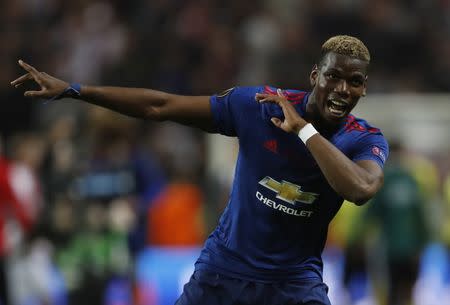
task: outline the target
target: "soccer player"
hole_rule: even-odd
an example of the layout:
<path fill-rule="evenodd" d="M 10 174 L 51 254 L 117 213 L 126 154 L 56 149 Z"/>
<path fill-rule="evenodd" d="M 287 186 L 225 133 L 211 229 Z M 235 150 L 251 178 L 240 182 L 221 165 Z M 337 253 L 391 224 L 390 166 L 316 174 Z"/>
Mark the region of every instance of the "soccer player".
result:
<path fill-rule="evenodd" d="M 29 79 L 40 85 L 40 90 L 24 92 L 24 96 L 54 99 L 70 96 L 135 117 L 158 121 L 168 120 L 200 128 L 206 131 L 239 138 L 240 148 L 231 195 L 217 227 L 209 237 L 195 265 L 195 271 L 176 304 L 181 305 L 255 304 L 296 304 L 309 305 L 330 304 L 327 294 L 328 287 L 323 283 L 321 253 L 325 243 L 329 223 L 346 199 L 358 205 L 364 204 L 380 189 L 383 179 L 383 166 L 388 153 L 388 145 L 380 131 L 350 113 L 366 91 L 368 66 L 370 61 L 369 51 L 361 41 L 351 36 L 334 36 L 323 44 L 321 57 L 310 73 L 311 91 L 283 90 L 267 86 L 253 87 L 235 87 L 213 96 L 181 96 L 148 89 L 90 86 L 62 81 L 36 69 L 23 61 L 18 63 L 28 72 L 11 83 L 16 88 Z"/>

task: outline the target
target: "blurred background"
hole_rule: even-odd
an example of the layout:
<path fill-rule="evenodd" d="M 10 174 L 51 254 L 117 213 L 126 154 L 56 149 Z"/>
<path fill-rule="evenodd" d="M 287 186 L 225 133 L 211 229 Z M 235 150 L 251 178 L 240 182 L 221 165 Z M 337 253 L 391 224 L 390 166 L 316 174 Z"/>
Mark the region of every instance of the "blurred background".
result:
<path fill-rule="evenodd" d="M 16 0 L 0 2 L 0 99 L 3 105 L 0 115 L 1 150 L 0 165 L 0 297 L 3 305 L 140 304 L 173 304 L 191 273 L 202 243 L 213 229 L 227 201 L 237 150 L 236 140 L 209 134 L 174 124 L 145 122 L 128 118 L 100 108 L 69 99 L 47 103 L 22 98 L 23 90 L 13 90 L 8 83 L 22 74 L 16 62 L 21 58 L 43 71 L 69 81 L 92 84 L 146 87 L 182 94 L 212 94 L 236 85 L 246 86 L 268 84 L 283 88 L 309 90 L 309 73 L 318 56 L 321 44 L 331 35 L 348 34 L 362 38 L 373 55 L 367 96 L 354 111 L 382 130 L 390 142 L 392 152 L 386 167 L 385 187 L 372 202 L 360 208 L 346 202 L 330 227 L 328 244 L 324 252 L 326 282 L 330 287 L 329 295 L 333 305 L 433 305 L 450 303 L 450 0 L 377 0 L 313 0 L 176 0 L 98 1 Z"/>

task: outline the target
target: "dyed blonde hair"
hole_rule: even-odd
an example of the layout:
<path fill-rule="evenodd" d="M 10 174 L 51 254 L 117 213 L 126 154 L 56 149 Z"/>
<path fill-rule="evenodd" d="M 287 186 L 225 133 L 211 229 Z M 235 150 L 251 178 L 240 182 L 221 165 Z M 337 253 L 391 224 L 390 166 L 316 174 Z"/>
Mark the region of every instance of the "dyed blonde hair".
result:
<path fill-rule="evenodd" d="M 332 52 L 339 54 L 345 55 L 350 57 L 359 59 L 365 61 L 370 62 L 370 54 L 368 49 L 363 42 L 355 37 L 351 36 L 343 35 L 339 35 L 329 38 L 322 46 L 322 56 L 325 56 L 327 53 Z"/>

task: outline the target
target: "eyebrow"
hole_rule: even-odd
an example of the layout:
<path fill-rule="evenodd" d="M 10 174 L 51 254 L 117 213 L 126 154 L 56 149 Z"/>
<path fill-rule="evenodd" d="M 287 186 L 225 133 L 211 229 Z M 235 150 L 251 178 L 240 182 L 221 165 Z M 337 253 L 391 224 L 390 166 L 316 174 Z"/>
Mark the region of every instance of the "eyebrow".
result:
<path fill-rule="evenodd" d="M 333 71 L 342 72 L 342 69 L 337 68 L 333 67 L 328 67 L 330 68 L 326 68 L 325 71 Z"/>
<path fill-rule="evenodd" d="M 368 76 L 360 72 L 357 72 L 353 74 L 352 77 L 356 77 L 361 78 L 363 79 L 367 77 Z"/>
<path fill-rule="evenodd" d="M 324 72 L 335 72 L 342 73 L 344 72 L 343 69 L 336 67 L 329 67 L 324 70 Z M 360 77 L 364 79 L 367 77 L 367 74 L 365 74 L 359 71 L 355 71 L 354 73 L 353 71 L 351 77 Z"/>

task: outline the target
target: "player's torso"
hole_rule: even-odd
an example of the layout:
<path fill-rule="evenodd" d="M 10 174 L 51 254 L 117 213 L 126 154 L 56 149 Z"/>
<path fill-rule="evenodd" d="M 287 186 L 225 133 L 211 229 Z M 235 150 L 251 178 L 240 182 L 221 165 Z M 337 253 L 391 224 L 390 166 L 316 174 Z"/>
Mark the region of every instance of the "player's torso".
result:
<path fill-rule="evenodd" d="M 219 229 L 228 247 L 238 249 L 253 247 L 263 249 L 264 256 L 270 253 L 284 255 L 288 260 L 302 252 L 309 255 L 322 247 L 329 222 L 340 207 L 342 200 L 329 185 L 316 162 L 304 144 L 296 135 L 287 133 L 270 123 L 270 117 L 276 114 L 277 106 L 250 101 L 244 112 L 246 123 L 238 130 L 240 147 L 234 183 L 229 205 L 222 218 Z M 294 106 L 301 114 L 305 95 L 298 94 L 298 99 L 293 99 Z M 340 137 L 336 136 L 328 139 L 338 145 Z"/>
<path fill-rule="evenodd" d="M 270 120 L 271 116 L 283 119 L 283 112 L 277 105 L 267 103 L 261 104 L 255 101 L 255 93 L 264 91 L 276 94 L 274 89 L 261 87 L 240 89 L 238 94 L 231 89 L 211 102 L 219 132 L 227 135 L 238 136 L 240 147 L 233 186 L 228 204 L 222 215 L 218 226 L 208 240 L 197 264 L 197 268 L 209 268 L 234 275 L 262 280 L 287 279 L 298 279 L 321 275 L 321 252 L 325 243 L 329 223 L 341 206 L 343 199 L 331 188 L 313 157 L 304 144 L 295 134 L 289 134 L 274 126 Z M 351 159 L 356 156 L 356 138 L 364 134 L 364 129 L 354 122 L 355 117 L 350 117 L 335 134 L 327 137 L 329 141 Z M 288 98 L 299 114 L 303 117 L 308 96 L 306 92 L 294 91 L 284 91 Z"/>

